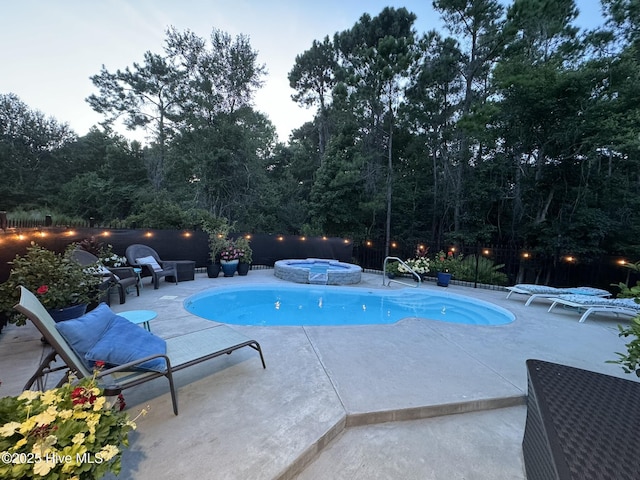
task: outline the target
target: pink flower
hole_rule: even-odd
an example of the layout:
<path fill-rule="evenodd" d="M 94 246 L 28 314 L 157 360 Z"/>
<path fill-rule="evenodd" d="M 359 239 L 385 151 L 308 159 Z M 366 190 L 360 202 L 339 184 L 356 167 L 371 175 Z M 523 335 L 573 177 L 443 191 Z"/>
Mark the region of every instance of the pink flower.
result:
<path fill-rule="evenodd" d="M 49 289 L 50 288 L 46 285 L 41 285 L 37 290 L 37 294 L 43 295 L 47 293 Z"/>

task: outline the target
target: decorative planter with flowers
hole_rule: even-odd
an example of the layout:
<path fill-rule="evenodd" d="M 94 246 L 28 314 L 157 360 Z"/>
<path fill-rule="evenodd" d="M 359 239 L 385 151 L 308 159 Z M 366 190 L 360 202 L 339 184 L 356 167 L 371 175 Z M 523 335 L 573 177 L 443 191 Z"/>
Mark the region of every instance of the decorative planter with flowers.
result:
<path fill-rule="evenodd" d="M 21 325 L 26 324 L 26 319 L 12 308 L 19 300 L 18 286 L 22 285 L 37 296 L 42 305 L 55 315 L 58 310 L 74 307 L 79 311 L 83 309 L 78 305 L 84 305 L 85 310 L 88 304 L 97 302 L 100 295 L 99 286 L 102 280 L 96 269 L 81 265 L 72 258 L 72 254 L 76 247 L 73 243 L 61 254 L 51 251 L 32 242 L 24 256 L 16 256 L 11 263 L 12 267 L 8 280 L 0 285 L 0 311 L 5 315 L 9 322 Z"/>
<path fill-rule="evenodd" d="M 128 432 L 137 427 L 124 410 L 124 398 L 120 394 L 113 404 L 109 402 L 103 390 L 99 388 L 94 374 L 75 383 L 70 382 L 60 387 L 42 392 L 28 390 L 16 397 L 0 397 L 0 479 L 41 479 L 45 480 L 72 479 L 100 479 L 109 471 L 117 475 L 121 469 L 122 447 L 128 446 Z"/>
<path fill-rule="evenodd" d="M 235 274 L 239 261 L 240 255 L 240 251 L 235 245 L 234 241 L 229 240 L 225 248 L 221 251 L 220 256 L 220 260 L 223 272 L 225 277 L 231 277 Z"/>

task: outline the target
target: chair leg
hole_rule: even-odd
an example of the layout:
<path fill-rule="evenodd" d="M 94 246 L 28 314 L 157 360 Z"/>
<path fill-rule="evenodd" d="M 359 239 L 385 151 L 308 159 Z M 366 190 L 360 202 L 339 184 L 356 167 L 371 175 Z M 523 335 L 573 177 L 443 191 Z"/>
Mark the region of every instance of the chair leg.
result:
<path fill-rule="evenodd" d="M 124 304 L 126 300 L 126 293 L 125 289 L 123 285 L 119 283 L 117 286 L 118 289 L 119 297 L 120 304 Z"/>

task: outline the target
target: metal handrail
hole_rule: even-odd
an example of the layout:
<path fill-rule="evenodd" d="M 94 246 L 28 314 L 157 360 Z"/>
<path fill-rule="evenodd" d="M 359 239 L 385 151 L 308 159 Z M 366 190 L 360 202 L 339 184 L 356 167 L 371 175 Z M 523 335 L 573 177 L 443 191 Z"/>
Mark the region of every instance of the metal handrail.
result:
<path fill-rule="evenodd" d="M 422 280 L 421 276 L 417 273 L 410 267 L 404 261 L 397 257 L 386 257 L 383 264 L 383 279 L 382 286 L 388 286 L 393 282 L 416 288 L 418 288 L 421 284 Z M 416 279 L 417 283 L 411 284 L 399 280 L 391 279 L 387 279 L 388 281 L 386 285 L 385 284 L 385 280 L 387 277 L 386 272 L 386 268 L 388 260 L 393 260 L 398 262 L 406 268 Z"/>

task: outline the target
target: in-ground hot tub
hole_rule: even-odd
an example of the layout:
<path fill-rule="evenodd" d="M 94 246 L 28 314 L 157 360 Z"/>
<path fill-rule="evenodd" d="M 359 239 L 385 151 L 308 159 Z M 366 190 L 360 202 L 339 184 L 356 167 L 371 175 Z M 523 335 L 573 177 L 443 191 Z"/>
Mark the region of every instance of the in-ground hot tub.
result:
<path fill-rule="evenodd" d="M 274 267 L 274 275 L 278 278 L 289 281 L 299 283 L 336 285 L 358 284 L 361 280 L 362 268 L 357 265 L 340 262 L 336 260 L 308 258 L 309 259 L 293 259 L 276 261 Z"/>

